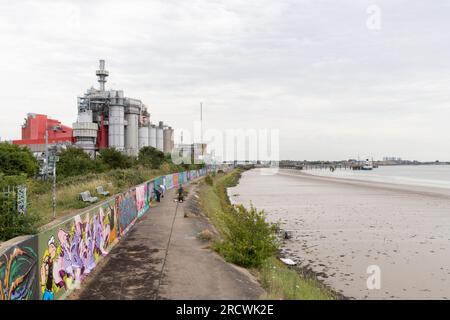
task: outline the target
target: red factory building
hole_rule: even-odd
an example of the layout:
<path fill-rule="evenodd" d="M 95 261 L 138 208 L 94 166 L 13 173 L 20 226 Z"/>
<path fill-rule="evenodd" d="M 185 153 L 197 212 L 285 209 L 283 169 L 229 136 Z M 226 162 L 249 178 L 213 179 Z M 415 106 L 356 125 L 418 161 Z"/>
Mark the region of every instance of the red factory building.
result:
<path fill-rule="evenodd" d="M 61 122 L 57 120 L 48 118 L 47 115 L 39 114 L 29 113 L 22 127 L 22 140 L 13 140 L 12 143 L 18 145 L 25 145 L 29 147 L 33 153 L 37 153 L 44 152 L 45 148 L 45 132 L 48 131 L 48 145 L 69 145 L 73 144 L 73 133 L 72 128 L 61 124 Z"/>

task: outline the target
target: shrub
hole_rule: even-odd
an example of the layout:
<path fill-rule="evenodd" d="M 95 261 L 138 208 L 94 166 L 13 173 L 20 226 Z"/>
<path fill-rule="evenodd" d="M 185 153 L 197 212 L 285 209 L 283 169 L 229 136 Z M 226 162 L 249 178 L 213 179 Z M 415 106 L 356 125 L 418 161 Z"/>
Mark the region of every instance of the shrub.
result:
<path fill-rule="evenodd" d="M 278 242 L 275 233 L 276 225 L 270 223 L 266 221 L 266 217 L 263 211 L 259 211 L 252 206 L 248 209 L 241 205 L 233 206 L 231 211 L 223 215 L 223 221 L 225 225 L 223 237 L 222 241 L 216 243 L 215 248 L 226 260 L 244 267 L 258 267 L 269 257 L 276 253 L 278 246 Z"/>
<path fill-rule="evenodd" d="M 0 173 L 11 176 L 24 174 L 29 177 L 34 176 L 37 172 L 39 167 L 38 163 L 36 159 L 31 152 L 27 147 L 23 147 L 5 142 L 0 143 Z"/>
<path fill-rule="evenodd" d="M 140 149 L 138 157 L 138 162 L 143 165 L 148 166 L 151 168 L 155 169 L 159 168 L 164 161 L 169 161 L 170 157 L 166 159 L 164 153 L 157 149 L 152 147 L 144 147 Z"/>
<path fill-rule="evenodd" d="M 100 154 L 99 158 L 101 162 L 105 164 L 108 168 L 113 169 L 123 169 L 130 168 L 133 164 L 133 159 L 119 151 L 114 148 L 108 148 L 100 150 L 99 154 Z"/>
<path fill-rule="evenodd" d="M 57 172 L 58 176 L 67 177 L 86 174 L 90 172 L 95 171 L 95 162 L 82 149 L 74 147 L 70 147 L 59 153 L 59 161 L 57 164 Z"/>
<path fill-rule="evenodd" d="M 13 188 L 21 184 L 25 184 L 26 180 L 25 174 L 17 176 L 5 176 L 0 173 L 0 240 L 6 240 L 24 234 L 31 234 L 35 232 L 35 227 L 38 221 L 38 216 L 28 213 L 26 216 L 17 212 L 17 195 Z M 9 187 L 10 187 L 11 192 L 1 192 Z"/>
<path fill-rule="evenodd" d="M 205 183 L 210 186 L 214 185 L 213 184 L 213 180 L 211 176 L 209 175 L 208 174 L 205 178 Z"/>

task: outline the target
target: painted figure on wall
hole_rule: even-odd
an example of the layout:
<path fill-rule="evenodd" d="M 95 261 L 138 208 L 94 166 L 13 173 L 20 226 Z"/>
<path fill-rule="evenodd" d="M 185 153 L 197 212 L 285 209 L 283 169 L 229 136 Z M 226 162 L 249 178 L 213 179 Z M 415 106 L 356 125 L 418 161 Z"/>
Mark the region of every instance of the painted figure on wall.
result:
<path fill-rule="evenodd" d="M 112 242 L 116 240 L 116 233 L 115 229 L 116 221 L 114 209 L 109 206 L 105 208 L 100 207 L 96 213 L 92 214 L 89 212 L 85 214 L 83 218 L 79 215 L 74 217 L 73 222 L 68 228 L 61 227 L 57 232 L 56 239 L 53 234 L 49 238 L 42 262 L 40 279 L 42 290 L 42 298 L 46 300 L 54 299 L 55 295 L 60 289 L 69 290 L 79 288 L 82 281 L 95 267 L 98 259 L 107 254 L 107 249 Z M 110 231 L 113 226 L 114 234 Z M 104 214 L 106 209 L 109 214 Z M 113 234 L 114 239 L 110 240 Z"/>
<path fill-rule="evenodd" d="M 54 290 L 53 288 L 54 284 L 53 273 L 55 260 L 57 252 L 57 249 L 55 245 L 55 240 L 53 236 L 48 240 L 48 254 L 44 258 L 43 263 L 41 267 L 41 284 L 43 287 L 43 300 L 54 300 Z"/>

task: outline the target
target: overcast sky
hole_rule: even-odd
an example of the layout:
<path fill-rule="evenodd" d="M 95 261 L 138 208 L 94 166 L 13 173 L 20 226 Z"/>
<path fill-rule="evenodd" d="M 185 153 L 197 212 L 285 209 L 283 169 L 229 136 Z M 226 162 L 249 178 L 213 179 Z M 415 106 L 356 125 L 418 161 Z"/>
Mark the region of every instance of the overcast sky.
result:
<path fill-rule="evenodd" d="M 43 113 L 70 125 L 77 119 L 76 98 L 92 85 L 98 86 L 95 75 L 99 59 L 105 59 L 110 74 L 106 88 L 124 89 L 126 96 L 142 99 L 149 107 L 153 121 L 163 120 L 174 127 L 190 128 L 199 115 L 199 102 L 203 101 L 205 128 L 272 128 L 280 130 L 281 145 L 280 156 L 284 159 L 338 159 L 392 156 L 422 160 L 450 160 L 450 2 L 445 0 L 424 1 L 408 0 L 359 1 L 351 0 L 247 0 L 199 1 L 195 0 L 105 1 L 32 1 L 0 0 L 0 81 L 1 91 L 0 136 L 2 140 L 20 138 L 20 127 L 28 112 Z"/>

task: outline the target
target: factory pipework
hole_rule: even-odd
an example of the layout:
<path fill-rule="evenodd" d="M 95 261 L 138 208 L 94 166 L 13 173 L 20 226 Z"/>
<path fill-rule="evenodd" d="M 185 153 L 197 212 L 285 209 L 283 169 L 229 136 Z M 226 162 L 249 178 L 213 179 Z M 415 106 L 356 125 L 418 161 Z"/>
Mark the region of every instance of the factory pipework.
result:
<path fill-rule="evenodd" d="M 96 151 L 106 147 L 114 148 L 132 156 L 137 156 L 139 151 L 142 147 L 149 146 L 155 147 L 162 151 L 171 152 L 171 144 L 168 142 L 164 143 L 164 130 L 168 130 L 161 121 L 157 127 L 150 123 L 150 115 L 141 100 L 127 97 L 122 90 L 106 90 L 105 86 L 109 73 L 105 68 L 105 61 L 100 59 L 99 69 L 95 71 L 98 78 L 99 89 L 89 88 L 83 96 L 78 98 L 78 119 L 74 126 L 74 138 L 77 146 L 84 149 L 90 155 L 94 156 Z M 166 141 L 171 140 L 167 137 Z"/>

